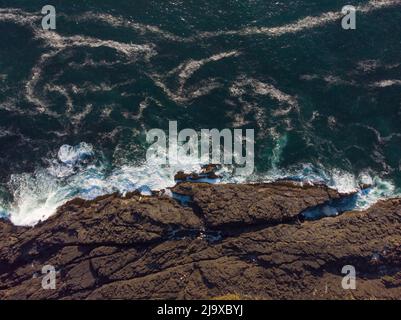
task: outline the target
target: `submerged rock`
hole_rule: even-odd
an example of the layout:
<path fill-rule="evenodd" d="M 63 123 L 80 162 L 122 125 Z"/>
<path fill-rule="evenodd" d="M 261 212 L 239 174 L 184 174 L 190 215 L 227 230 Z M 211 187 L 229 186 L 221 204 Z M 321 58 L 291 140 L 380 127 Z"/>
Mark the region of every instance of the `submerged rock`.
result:
<path fill-rule="evenodd" d="M 32 228 L 16 227 L 5 221 L 0 221 L 0 299 L 200 299 L 233 295 L 253 299 L 370 299 L 401 298 L 401 199 L 380 202 L 368 210 L 359 212 L 346 212 L 341 215 L 313 221 L 300 220 L 300 213 L 307 209 L 343 196 L 333 190 L 323 186 L 301 186 L 288 182 L 248 185 L 218 185 L 184 182 L 173 188 L 173 192 L 190 197 L 189 206 L 183 206 L 173 199 L 162 194 L 149 196 L 133 193 L 124 197 L 114 194 L 100 197 L 92 201 L 76 199 L 60 207 L 56 215 Z M 356 290 L 343 290 L 341 269 L 346 265 L 353 265 L 357 271 Z M 56 290 L 42 289 L 42 267 L 51 264 L 56 270 Z"/>
<path fill-rule="evenodd" d="M 222 177 L 215 173 L 219 169 L 219 165 L 210 164 L 202 167 L 200 173 L 197 172 L 187 173 L 180 171 L 175 174 L 174 179 L 179 182 L 187 181 L 200 182 L 198 181 L 205 182 L 202 180 L 209 180 L 209 182 L 213 182 L 218 181 L 216 180 Z"/>

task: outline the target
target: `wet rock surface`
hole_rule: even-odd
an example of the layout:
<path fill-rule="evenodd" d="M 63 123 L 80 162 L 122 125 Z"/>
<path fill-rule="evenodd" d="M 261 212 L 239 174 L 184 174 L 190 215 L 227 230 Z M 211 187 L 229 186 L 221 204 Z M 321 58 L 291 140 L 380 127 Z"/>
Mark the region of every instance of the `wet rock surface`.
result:
<path fill-rule="evenodd" d="M 87 201 L 76 199 L 62 206 L 54 216 L 32 228 L 16 227 L 5 221 L 0 221 L 0 299 L 204 299 L 231 294 L 253 299 L 401 299 L 401 199 L 380 202 L 368 210 L 359 212 L 346 212 L 339 216 L 310 221 L 299 220 L 300 213 L 310 207 L 341 197 L 340 193 L 323 186 L 300 186 L 287 182 L 251 185 L 218 185 L 184 182 L 171 189 L 175 193 L 190 197 L 190 203 L 186 206 L 162 194 L 148 197 L 133 192 L 124 197 L 114 194 Z M 345 265 L 353 265 L 357 271 L 356 290 L 344 290 L 341 285 L 344 275 L 340 272 Z M 56 290 L 42 289 L 42 268 L 46 264 L 56 268 Z"/>

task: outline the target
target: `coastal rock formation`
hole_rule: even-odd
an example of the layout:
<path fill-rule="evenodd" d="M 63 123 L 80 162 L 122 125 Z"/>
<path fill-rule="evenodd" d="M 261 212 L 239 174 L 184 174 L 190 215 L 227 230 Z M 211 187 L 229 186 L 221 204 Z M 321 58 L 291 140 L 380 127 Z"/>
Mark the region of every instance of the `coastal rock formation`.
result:
<path fill-rule="evenodd" d="M 324 186 L 301 186 L 286 182 L 271 184 L 239 185 L 217 185 L 183 182 L 172 189 L 174 195 L 187 196 L 190 200 L 187 206 L 163 194 L 148 196 L 132 193 L 124 197 L 114 194 L 87 201 L 76 199 L 62 206 L 54 216 L 32 228 L 12 226 L 8 221 L 0 221 L 0 299 L 202 299 L 234 294 L 251 299 L 368 299 L 401 298 L 401 199 L 382 201 L 368 210 L 359 212 L 346 212 L 339 216 L 305 222 L 301 214 L 304 210 L 343 196 L 337 192 Z M 353 265 L 357 271 L 356 290 L 343 290 L 341 269 L 346 265 Z M 42 289 L 42 268 L 46 264 L 56 268 L 56 290 Z"/>

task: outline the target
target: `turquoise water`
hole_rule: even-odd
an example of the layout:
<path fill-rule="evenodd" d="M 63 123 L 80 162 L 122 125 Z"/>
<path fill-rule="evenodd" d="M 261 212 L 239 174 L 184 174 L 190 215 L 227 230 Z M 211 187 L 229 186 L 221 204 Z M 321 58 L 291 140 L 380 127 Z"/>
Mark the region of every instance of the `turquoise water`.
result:
<path fill-rule="evenodd" d="M 163 1 L 53 1 L 57 11 L 57 29 L 51 33 L 42 31 L 40 9 L 47 1 L 14 1 L 0 1 L 0 182 L 0 215 L 11 215 L 16 223 L 27 224 L 50 215 L 58 205 L 75 196 L 90 198 L 104 193 L 142 188 L 158 189 L 174 184 L 173 172 L 180 169 L 195 170 L 200 165 L 185 161 L 165 173 L 155 164 L 144 163 L 146 149 L 145 130 L 153 128 L 167 129 L 169 120 L 178 121 L 179 129 L 230 128 L 255 129 L 255 173 L 247 181 L 268 181 L 285 177 L 301 180 L 319 181 L 346 190 L 358 188 L 358 183 L 374 183 L 376 187 L 369 196 L 374 199 L 396 195 L 401 185 L 400 163 L 401 147 L 401 2 L 396 0 L 370 1 L 353 1 L 359 8 L 356 30 L 343 31 L 339 20 L 327 18 L 327 12 L 339 13 L 347 1 Z M 228 172 L 224 172 L 225 181 L 244 182 Z"/>

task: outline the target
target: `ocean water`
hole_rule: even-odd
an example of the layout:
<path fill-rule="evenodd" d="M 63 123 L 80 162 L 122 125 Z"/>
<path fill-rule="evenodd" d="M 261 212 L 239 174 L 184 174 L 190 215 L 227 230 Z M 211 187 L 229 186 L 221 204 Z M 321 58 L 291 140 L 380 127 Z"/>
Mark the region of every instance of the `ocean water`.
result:
<path fill-rule="evenodd" d="M 168 129 L 168 120 L 177 121 L 179 128 L 208 129 L 255 129 L 255 173 L 248 177 L 237 177 L 230 168 L 221 168 L 222 182 L 246 183 L 289 178 L 303 182 L 321 182 L 345 192 L 361 189 L 360 184 L 371 184 L 371 188 L 358 192 L 352 207 L 365 208 L 380 199 L 400 195 L 401 180 L 401 0 L 351 1 L 357 8 L 357 29 L 345 31 L 341 27 L 341 8 L 350 1 L 309 0 L 180 1 L 122 0 L 51 1 L 57 11 L 57 28 L 53 31 L 41 30 L 41 8 L 49 1 L 33 0 L 0 0 L 0 215 L 19 225 L 31 225 L 50 216 L 65 201 L 78 196 L 89 199 L 105 193 L 138 189 L 145 193 L 174 185 L 174 173 L 179 170 L 197 171 L 202 164 L 198 159 L 182 158 L 178 164 L 162 169 L 156 158 L 145 161 L 147 147 L 145 131 L 154 128 Z M 328 216 L 336 210 L 325 208 Z"/>

